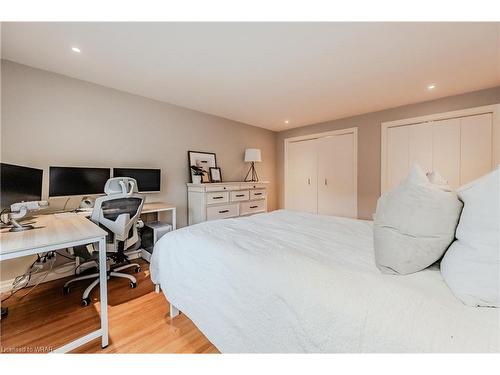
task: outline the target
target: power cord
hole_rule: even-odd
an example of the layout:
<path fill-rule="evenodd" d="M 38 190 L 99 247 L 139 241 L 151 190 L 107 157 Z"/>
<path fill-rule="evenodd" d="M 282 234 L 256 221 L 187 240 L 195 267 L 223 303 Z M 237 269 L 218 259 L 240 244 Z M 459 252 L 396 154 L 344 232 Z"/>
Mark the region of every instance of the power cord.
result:
<path fill-rule="evenodd" d="M 21 300 L 26 297 L 36 287 L 45 280 L 50 273 L 53 272 L 57 274 L 62 274 L 62 272 L 56 272 L 57 268 L 54 269 L 56 258 L 56 256 L 61 256 L 67 259 L 74 261 L 76 257 L 70 257 L 58 251 L 52 251 L 41 255 L 37 253 L 37 259 L 30 265 L 25 273 L 15 278 L 12 284 L 12 288 L 8 296 L 1 300 L 2 303 L 23 289 L 27 288 L 34 275 L 44 272 L 44 275 L 39 277 L 35 285 L 30 288 L 30 290 L 17 299 Z M 50 260 L 50 268 L 42 271 L 43 267 L 43 264 L 47 263 Z M 72 272 L 76 272 L 81 265 L 81 264 L 73 268 Z M 5 210 L 5 209 L 0 212 L 0 217 Z"/>
<path fill-rule="evenodd" d="M 43 255 L 37 254 L 37 259 L 29 266 L 27 270 L 23 275 L 17 276 L 14 280 L 12 284 L 13 288 L 12 289 L 7 297 L 1 300 L 2 303 L 7 300 L 13 296 L 18 292 L 23 289 L 27 287 L 32 279 L 33 275 L 38 274 L 43 268 L 43 264 L 50 262 L 50 268 L 44 271 L 44 275 L 39 278 L 34 286 L 31 287 L 30 290 L 20 297 L 18 299 L 20 300 L 26 297 L 34 289 L 42 282 L 44 281 L 53 268 L 56 260 L 55 252 L 53 251 L 47 253 Z"/>
<path fill-rule="evenodd" d="M 68 197 L 66 200 L 62 210 L 64 213 L 66 210 L 66 208 L 68 203 L 71 198 L 72 197 Z"/>

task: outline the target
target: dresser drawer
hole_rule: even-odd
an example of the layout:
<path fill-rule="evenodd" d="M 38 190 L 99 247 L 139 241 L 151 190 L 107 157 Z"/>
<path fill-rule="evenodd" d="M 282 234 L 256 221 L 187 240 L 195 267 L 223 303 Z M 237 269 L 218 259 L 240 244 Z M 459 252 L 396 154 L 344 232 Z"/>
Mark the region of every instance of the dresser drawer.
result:
<path fill-rule="evenodd" d="M 254 190 L 251 190 L 250 193 L 250 199 L 257 199 L 266 198 L 266 190 L 264 189 L 258 189 Z"/>
<path fill-rule="evenodd" d="M 241 189 L 264 189 L 267 187 L 265 183 L 253 182 L 243 182 L 245 183 L 241 183 Z"/>
<path fill-rule="evenodd" d="M 205 186 L 207 192 L 222 191 L 226 191 L 237 190 L 241 187 L 238 185 L 234 185 L 227 184 L 229 185 L 219 184 L 221 185 L 218 184 L 214 186 L 211 186 L 211 184 L 207 184 L 206 187 Z"/>
<path fill-rule="evenodd" d="M 211 220 L 222 219 L 239 216 L 239 209 L 238 204 L 227 204 L 229 205 L 224 205 L 207 207 L 207 220 Z"/>
<path fill-rule="evenodd" d="M 212 192 L 206 193 L 206 201 L 208 205 L 213 204 L 228 203 L 229 201 L 229 192 L 225 191 L 227 192 Z"/>
<path fill-rule="evenodd" d="M 250 192 L 247 190 L 243 191 L 231 191 L 230 194 L 230 200 L 231 202 L 246 201 L 250 199 Z"/>
<path fill-rule="evenodd" d="M 265 212 L 266 210 L 266 201 L 264 200 L 257 200 L 259 201 L 254 201 L 244 202 L 240 203 L 240 215 L 244 215 L 256 213 L 261 212 Z"/>

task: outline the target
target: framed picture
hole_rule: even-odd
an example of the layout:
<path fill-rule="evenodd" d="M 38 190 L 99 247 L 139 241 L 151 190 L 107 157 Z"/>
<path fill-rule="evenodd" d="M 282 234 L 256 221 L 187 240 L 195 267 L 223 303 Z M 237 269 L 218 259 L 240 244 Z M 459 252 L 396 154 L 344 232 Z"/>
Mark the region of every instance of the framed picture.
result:
<path fill-rule="evenodd" d="M 211 182 L 210 177 L 210 168 L 217 167 L 216 160 L 216 155 L 215 153 L 195 151 L 188 151 L 188 161 L 191 179 L 191 183 L 200 179 L 202 183 L 207 183 Z M 197 175 L 199 177 L 192 178 Z"/>
<path fill-rule="evenodd" d="M 215 183 L 216 182 L 222 182 L 222 178 L 221 169 L 218 167 L 210 167 L 209 169 L 211 182 Z"/>

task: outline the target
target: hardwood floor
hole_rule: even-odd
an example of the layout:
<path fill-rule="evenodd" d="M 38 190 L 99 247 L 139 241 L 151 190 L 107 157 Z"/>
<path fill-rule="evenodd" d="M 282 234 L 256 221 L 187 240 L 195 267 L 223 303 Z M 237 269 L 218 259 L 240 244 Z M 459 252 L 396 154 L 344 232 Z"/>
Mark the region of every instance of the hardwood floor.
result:
<path fill-rule="evenodd" d="M 137 288 L 131 289 L 127 280 L 114 278 L 108 281 L 109 320 L 110 346 L 102 350 L 99 339 L 75 350 L 76 353 L 217 353 L 218 351 L 183 313 L 172 320 L 169 316 L 169 305 L 162 293 L 156 294 L 150 280 L 148 263 L 141 261 L 142 271 L 136 275 L 138 282 Z M 69 295 L 62 295 L 62 286 L 67 279 L 61 279 L 39 285 L 32 293 L 22 300 L 12 297 L 2 305 L 9 307 L 9 316 L 0 322 L 0 348 L 2 352 L 19 352 L 46 351 L 61 346 L 98 328 L 100 305 L 98 301 L 98 287 L 91 294 L 94 303 L 87 307 L 80 307 L 81 294 L 90 281 L 83 281 L 76 284 Z M 17 293 L 22 295 L 24 291 Z"/>

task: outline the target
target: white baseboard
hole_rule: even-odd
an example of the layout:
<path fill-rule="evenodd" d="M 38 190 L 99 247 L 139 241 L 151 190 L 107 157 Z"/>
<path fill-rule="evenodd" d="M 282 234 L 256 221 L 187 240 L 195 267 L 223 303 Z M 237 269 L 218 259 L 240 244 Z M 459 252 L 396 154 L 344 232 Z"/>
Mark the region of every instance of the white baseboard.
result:
<path fill-rule="evenodd" d="M 74 275 L 75 263 L 72 261 L 61 265 L 57 267 L 57 272 L 50 272 L 45 278 L 42 282 L 47 282 L 66 277 Z M 14 279 L 0 281 L 0 292 L 3 293 L 9 292 L 12 288 L 12 283 L 14 282 Z M 40 271 L 40 274 L 34 274 L 28 285 L 29 286 L 35 285 L 41 277 L 43 278 L 46 272 Z"/>

